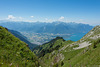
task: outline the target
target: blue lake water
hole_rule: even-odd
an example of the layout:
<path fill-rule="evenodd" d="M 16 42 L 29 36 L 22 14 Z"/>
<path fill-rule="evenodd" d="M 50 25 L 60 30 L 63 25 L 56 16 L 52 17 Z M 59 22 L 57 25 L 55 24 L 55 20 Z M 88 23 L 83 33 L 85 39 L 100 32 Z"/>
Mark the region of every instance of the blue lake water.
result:
<path fill-rule="evenodd" d="M 74 34 L 68 38 L 65 38 L 66 42 L 68 40 L 77 41 L 81 39 L 86 33 L 77 33 L 79 34 Z"/>

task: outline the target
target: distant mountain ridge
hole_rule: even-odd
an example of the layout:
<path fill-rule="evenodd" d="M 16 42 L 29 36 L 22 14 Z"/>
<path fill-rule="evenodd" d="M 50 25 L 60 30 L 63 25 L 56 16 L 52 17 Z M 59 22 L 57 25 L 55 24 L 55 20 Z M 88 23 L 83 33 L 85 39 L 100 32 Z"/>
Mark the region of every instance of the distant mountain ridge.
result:
<path fill-rule="evenodd" d="M 39 33 L 49 33 L 58 34 L 56 33 L 62 34 L 67 33 L 71 34 L 76 33 L 86 33 L 92 29 L 94 27 L 87 24 L 77 23 L 72 22 L 74 23 L 70 22 L 72 23 L 59 22 L 57 21 L 55 22 L 49 23 L 47 23 L 43 22 L 45 23 L 41 22 L 36 22 L 38 23 L 34 22 L 36 23 L 22 22 L 1 22 L 0 25 L 8 28 L 9 29 L 15 30 L 18 31 L 32 32 Z"/>

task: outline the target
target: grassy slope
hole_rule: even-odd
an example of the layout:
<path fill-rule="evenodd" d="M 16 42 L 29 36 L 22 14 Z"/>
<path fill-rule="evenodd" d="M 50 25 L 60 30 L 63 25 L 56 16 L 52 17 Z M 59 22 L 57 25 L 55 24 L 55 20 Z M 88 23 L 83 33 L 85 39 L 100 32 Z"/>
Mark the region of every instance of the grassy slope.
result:
<path fill-rule="evenodd" d="M 98 39 L 94 41 L 93 44 L 88 47 L 84 48 L 85 49 L 80 52 L 74 57 L 70 59 L 70 63 L 69 61 L 66 61 L 66 64 L 62 67 L 70 67 L 68 66 L 77 67 L 81 66 L 86 67 L 84 66 L 88 67 L 95 66 L 99 66 L 100 64 L 100 51 L 99 53 L 100 49 L 100 39 Z M 96 45 L 96 47 L 93 46 Z M 77 51 L 76 49 L 75 52 Z M 94 45 L 94 43 L 95 43 L 95 44 Z"/>
<path fill-rule="evenodd" d="M 37 55 L 38 56 L 41 57 L 39 59 L 41 66 L 45 67 L 49 67 L 51 65 L 52 66 L 51 62 L 52 63 L 56 64 L 58 62 L 53 59 L 56 58 L 56 57 L 61 59 L 59 60 L 61 61 L 63 57 L 60 56 L 58 57 L 57 56 L 57 54 L 60 55 L 60 53 L 64 53 L 58 49 L 62 49 L 63 47 L 68 45 L 69 44 L 73 43 L 73 41 L 68 40 L 70 41 L 65 41 L 63 38 L 59 37 L 58 37 L 54 39 L 49 42 L 38 47 L 34 48 L 34 51 Z M 67 49 L 71 49 L 69 46 Z M 40 54 L 45 54 L 43 55 Z M 42 56 L 40 56 L 40 55 L 41 55 Z"/>
<path fill-rule="evenodd" d="M 0 26 L 0 67 L 10 67 L 8 66 L 17 67 L 33 67 L 38 66 L 38 62 L 37 58 L 33 52 L 26 46 L 29 46 L 25 43 L 21 41 L 10 33 L 11 32 L 6 31 L 8 30 Z"/>
<path fill-rule="evenodd" d="M 52 52 L 47 54 L 42 57 L 39 58 L 40 63 L 42 66 L 43 67 L 43 66 L 47 67 L 51 66 L 56 67 L 62 67 L 64 64 L 65 66 L 66 67 L 65 63 L 66 65 L 67 60 L 68 61 L 72 58 L 76 56 L 77 54 L 83 50 L 84 49 L 76 50 L 75 51 L 71 48 L 76 47 L 76 46 L 71 47 L 69 46 L 65 49 L 60 51 L 59 50 L 55 50 Z M 63 46 L 69 45 L 69 41 L 68 43 L 67 41 L 63 44 L 66 44 Z M 71 42 L 70 41 L 70 43 L 71 43 Z M 62 63 L 63 63 L 63 64 L 62 65 Z"/>
<path fill-rule="evenodd" d="M 45 55 L 45 54 L 53 52 L 55 50 L 57 50 L 64 46 L 66 44 L 64 39 L 61 37 L 56 37 L 56 38 L 47 43 L 46 43 L 35 48 L 33 50 L 36 55 L 40 57 Z M 68 41 L 69 43 L 73 41 Z"/>

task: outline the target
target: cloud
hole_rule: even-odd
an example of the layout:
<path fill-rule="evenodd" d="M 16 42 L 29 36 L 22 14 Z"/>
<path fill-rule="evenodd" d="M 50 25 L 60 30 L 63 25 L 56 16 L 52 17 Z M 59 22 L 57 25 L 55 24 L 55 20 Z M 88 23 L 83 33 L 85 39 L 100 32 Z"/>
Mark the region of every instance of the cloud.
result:
<path fill-rule="evenodd" d="M 32 18 L 34 18 L 34 16 L 29 16 Z"/>
<path fill-rule="evenodd" d="M 62 15 L 59 19 L 59 20 L 63 20 L 64 18 Z"/>
<path fill-rule="evenodd" d="M 14 19 L 17 18 L 12 15 L 8 15 L 8 18 L 6 19 Z"/>
<path fill-rule="evenodd" d="M 25 19 L 23 17 L 19 17 L 20 20 Z"/>

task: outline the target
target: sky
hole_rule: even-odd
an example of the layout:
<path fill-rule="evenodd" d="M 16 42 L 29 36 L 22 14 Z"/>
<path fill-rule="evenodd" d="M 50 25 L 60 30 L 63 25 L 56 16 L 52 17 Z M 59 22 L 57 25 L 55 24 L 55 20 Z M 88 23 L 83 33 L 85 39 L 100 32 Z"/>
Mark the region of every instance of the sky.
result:
<path fill-rule="evenodd" d="M 0 20 L 18 21 L 22 21 L 35 22 L 39 21 L 40 22 L 52 22 L 57 21 L 70 22 L 83 23 L 93 25 L 100 25 L 100 0 L 0 0 Z"/>

